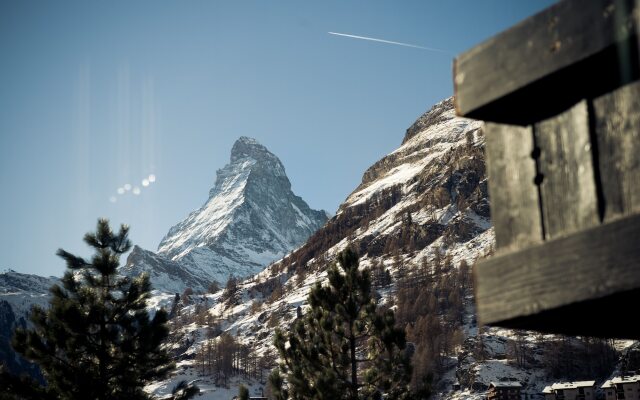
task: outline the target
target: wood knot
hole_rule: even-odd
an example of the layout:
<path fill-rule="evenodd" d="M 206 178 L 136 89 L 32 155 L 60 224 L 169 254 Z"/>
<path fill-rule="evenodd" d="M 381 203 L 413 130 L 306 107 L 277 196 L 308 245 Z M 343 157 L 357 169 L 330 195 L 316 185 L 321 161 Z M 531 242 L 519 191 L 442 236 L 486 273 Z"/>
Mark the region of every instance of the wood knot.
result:
<path fill-rule="evenodd" d="M 540 173 L 538 173 L 534 178 L 534 184 L 540 186 L 544 179 L 544 174 Z"/>
<path fill-rule="evenodd" d="M 539 158 L 540 158 L 541 153 L 541 149 L 539 147 L 535 147 L 532 151 L 530 156 L 531 156 L 532 159 L 536 160 Z"/>

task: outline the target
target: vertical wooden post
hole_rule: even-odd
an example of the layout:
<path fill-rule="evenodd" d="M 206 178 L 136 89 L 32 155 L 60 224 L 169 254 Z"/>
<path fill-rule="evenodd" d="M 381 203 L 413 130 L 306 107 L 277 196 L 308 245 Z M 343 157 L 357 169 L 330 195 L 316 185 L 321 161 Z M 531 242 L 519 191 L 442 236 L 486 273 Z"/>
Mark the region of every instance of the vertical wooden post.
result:
<path fill-rule="evenodd" d="M 592 315 L 606 315 L 610 321 L 624 321 L 640 296 L 640 114 L 640 0 L 559 0 L 554 5 L 457 56 L 453 67 L 457 115 L 485 121 L 488 182 L 497 253 L 479 262 L 474 269 L 476 303 L 479 322 L 514 328 L 578 335 L 640 339 L 640 332 L 630 325 L 621 323 L 607 324 L 594 323 Z"/>
<path fill-rule="evenodd" d="M 640 212 L 640 81 L 618 89 L 594 100 L 595 126 L 599 147 L 599 166 L 602 179 L 604 199 L 604 220 L 606 221 Z"/>
<path fill-rule="evenodd" d="M 542 211 L 546 238 L 550 239 L 572 233 L 599 224 L 597 196 L 592 156 L 587 102 L 583 100 L 568 110 L 558 115 L 535 124 L 534 129 L 537 144 L 540 149 L 539 168 L 542 175 L 542 182 L 540 186 L 542 202 Z"/>
<path fill-rule="evenodd" d="M 489 180 L 489 192 L 491 204 L 491 216 L 495 230 L 496 238 L 496 246 L 499 251 L 508 250 L 517 250 L 542 241 L 543 237 L 537 187 L 533 182 L 536 175 L 535 163 L 531 153 L 534 149 L 532 128 L 504 124 L 486 123 L 484 128 L 486 141 L 486 151 L 491 157 L 486 157 Z"/>

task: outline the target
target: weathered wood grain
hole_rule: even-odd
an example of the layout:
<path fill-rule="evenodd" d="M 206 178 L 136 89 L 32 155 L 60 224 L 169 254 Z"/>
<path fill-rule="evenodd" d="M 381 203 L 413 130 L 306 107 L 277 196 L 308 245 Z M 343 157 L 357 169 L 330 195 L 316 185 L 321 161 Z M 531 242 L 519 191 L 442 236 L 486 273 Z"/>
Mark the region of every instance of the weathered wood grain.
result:
<path fill-rule="evenodd" d="M 640 290 L 640 215 L 633 215 L 578 232 L 572 235 L 549 241 L 519 251 L 494 256 L 478 263 L 474 271 L 477 310 L 479 323 L 551 332 L 616 337 L 640 338 L 640 331 L 631 323 L 616 323 L 628 320 L 629 312 L 635 308 Z M 615 319 L 616 315 L 627 317 Z"/>
<path fill-rule="evenodd" d="M 640 82 L 636 82 L 594 100 L 593 105 L 595 116 L 595 129 L 598 140 L 599 158 L 599 165 L 605 203 L 604 214 L 605 221 L 634 213 L 640 213 Z"/>
<path fill-rule="evenodd" d="M 485 147 L 487 166 L 492 219 L 496 236 L 496 247 L 498 251 L 519 249 L 542 241 L 543 237 L 539 207 L 538 190 L 534 182 L 536 173 L 534 160 L 531 155 L 534 149 L 532 128 L 500 124 L 486 123 L 483 128 L 486 140 Z"/>
<path fill-rule="evenodd" d="M 543 221 L 545 229 L 545 239 L 564 235 L 599 224 L 598 204 L 591 148 L 587 102 L 582 101 L 563 113 L 534 125 L 534 132 L 537 146 L 540 150 L 538 168 L 543 177 L 540 188 Z"/>
<path fill-rule="evenodd" d="M 635 79 L 640 75 L 638 53 L 638 35 L 640 23 L 639 5 L 633 0 L 563 0 L 502 33 L 491 38 L 457 57 L 454 63 L 454 77 L 456 108 L 459 115 L 488 121 L 526 125 L 550 116 L 583 98 L 592 98 L 598 93 L 605 93 Z M 597 70 L 597 79 L 593 78 Z"/>

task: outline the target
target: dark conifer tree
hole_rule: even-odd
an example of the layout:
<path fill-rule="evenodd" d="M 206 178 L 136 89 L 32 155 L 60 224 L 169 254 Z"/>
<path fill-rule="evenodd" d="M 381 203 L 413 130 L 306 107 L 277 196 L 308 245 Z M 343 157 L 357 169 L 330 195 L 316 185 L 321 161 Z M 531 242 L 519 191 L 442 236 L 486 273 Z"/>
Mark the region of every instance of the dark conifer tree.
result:
<path fill-rule="evenodd" d="M 249 392 L 247 388 L 243 385 L 240 385 L 239 390 L 238 399 L 241 400 L 249 400 Z"/>
<path fill-rule="evenodd" d="M 328 270 L 329 286 L 323 286 L 318 283 L 311 291 L 308 298 L 310 308 L 303 317 L 296 321 L 290 332 L 276 331 L 275 344 L 283 361 L 270 378 L 273 393 L 277 399 L 347 399 L 351 400 L 384 398 L 393 399 L 410 399 L 408 387 L 411 373 L 409 353 L 404 350 L 406 344 L 404 330 L 395 327 L 395 320 L 393 310 L 379 311 L 371 287 L 370 272 L 358 270 L 358 256 L 350 249 L 339 254 L 337 263 Z M 286 389 L 282 382 L 286 378 Z"/>
<path fill-rule="evenodd" d="M 233 306 L 239 304 L 240 300 L 238 283 L 238 279 L 232 275 L 228 279 L 227 284 L 226 282 L 225 288 L 222 294 L 222 301 L 228 302 L 229 306 Z"/>
<path fill-rule="evenodd" d="M 17 329 L 13 341 L 14 348 L 28 359 L 40 365 L 47 385 L 34 388 L 37 395 L 24 397 L 66 399 L 148 399 L 152 397 L 142 389 L 147 383 L 167 377 L 174 365 L 161 345 L 168 335 L 166 311 L 159 309 L 152 318 L 147 312 L 146 303 L 152 289 L 147 275 L 142 275 L 134 279 L 117 275 L 119 257 L 132 246 L 128 238 L 128 227 L 123 225 L 117 235 L 111 230 L 107 220 L 99 219 L 95 233 L 85 234 L 84 241 L 96 251 L 89 261 L 60 249 L 57 254 L 65 260 L 68 268 L 59 284 L 50 289 L 51 296 L 49 309 L 34 307 L 30 315 L 33 327 L 29 329 Z M 181 383 L 174 392 L 174 398 L 187 399 L 198 393 L 197 388 Z M 5 383 L 12 384 L 10 378 L 4 376 Z"/>

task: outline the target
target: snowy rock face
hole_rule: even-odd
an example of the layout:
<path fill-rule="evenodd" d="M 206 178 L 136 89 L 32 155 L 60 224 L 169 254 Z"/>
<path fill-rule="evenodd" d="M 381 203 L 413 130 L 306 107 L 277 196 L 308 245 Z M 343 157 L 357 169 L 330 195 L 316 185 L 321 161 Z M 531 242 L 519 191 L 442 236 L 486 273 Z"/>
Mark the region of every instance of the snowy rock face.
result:
<path fill-rule="evenodd" d="M 128 257 L 126 265 L 121 268 L 121 273 L 128 276 L 138 276 L 143 273 L 148 273 L 154 289 L 158 289 L 164 292 L 176 293 L 181 292 L 187 287 L 197 288 L 201 289 L 202 283 L 198 276 L 194 275 L 191 270 L 168 258 L 159 255 L 151 251 L 143 249 L 138 246 L 134 246 Z"/>
<path fill-rule="evenodd" d="M 10 270 L 0 274 L 0 364 L 5 364 L 10 372 L 17 374 L 26 373 L 37 379 L 42 379 L 36 367 L 20 357 L 14 352 L 10 344 L 14 329 L 18 327 L 27 327 L 28 313 L 33 305 L 47 306 L 49 297 L 48 290 L 53 285 L 58 282 L 58 278 L 48 278 L 35 275 L 22 274 Z"/>
<path fill-rule="evenodd" d="M 488 251 L 493 241 L 484 160 L 484 139 L 480 122 L 456 117 L 452 100 L 448 98 L 435 105 L 421 116 L 407 131 L 400 147 L 375 163 L 363 173 L 362 182 L 341 205 L 335 216 L 288 259 L 282 261 L 286 266 L 294 262 L 298 270 L 305 264 L 332 258 L 339 251 L 351 244 L 364 259 L 386 261 L 394 253 L 404 254 L 406 264 L 420 263 L 423 258 L 431 258 L 436 250 L 450 254 L 456 263 L 464 259 L 470 262 Z"/>
<path fill-rule="evenodd" d="M 44 306 L 48 303 L 49 295 L 49 289 L 55 284 L 59 282 L 58 278 L 19 273 L 11 270 L 0 274 L 0 301 L 4 301 L 8 303 L 18 318 L 26 315 L 34 304 Z"/>
<path fill-rule="evenodd" d="M 215 186 L 210 190 L 209 198 L 201 208 L 193 212 L 185 219 L 170 229 L 159 245 L 157 255 L 137 247 L 130 255 L 124 270 L 130 273 L 149 272 L 155 288 L 174 292 L 189 286 L 196 290 L 204 290 L 209 282 L 214 281 L 224 284 L 229 276 L 246 277 L 261 271 L 267 265 L 303 243 L 306 239 L 323 225 L 327 218 L 325 212 L 313 210 L 299 197 L 293 193 L 283 165 L 279 159 L 254 139 L 242 137 L 233 145 L 229 164 L 217 171 Z"/>

